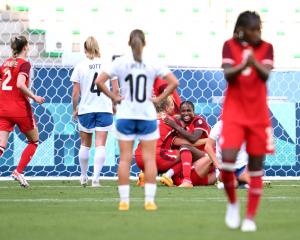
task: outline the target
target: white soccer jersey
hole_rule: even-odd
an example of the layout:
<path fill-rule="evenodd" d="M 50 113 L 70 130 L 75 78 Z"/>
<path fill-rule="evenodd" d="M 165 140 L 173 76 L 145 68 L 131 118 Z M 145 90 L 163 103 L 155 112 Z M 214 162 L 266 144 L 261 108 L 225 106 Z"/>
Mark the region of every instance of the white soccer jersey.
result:
<path fill-rule="evenodd" d="M 80 93 L 81 97 L 80 102 L 78 108 L 78 113 L 79 115 L 87 113 L 98 112 L 105 112 L 112 113 L 112 103 L 111 99 L 97 89 L 97 86 L 95 85 L 95 81 L 98 75 L 100 74 L 102 66 L 102 62 L 100 58 L 95 58 L 91 60 L 87 58 L 81 62 L 75 67 L 70 80 L 73 82 L 78 82 L 80 85 Z M 108 80 L 107 85 L 109 89 L 109 82 Z"/>
<path fill-rule="evenodd" d="M 124 56 L 117 59 L 109 66 L 105 69 L 103 71 L 108 74 L 111 78 L 116 77 L 119 79 L 121 95 L 125 98 L 117 107 L 116 119 L 132 119 L 149 120 L 153 120 L 157 119 L 157 114 L 153 102 L 151 101 L 153 85 L 154 81 L 157 76 L 163 77 L 170 73 L 169 69 L 165 67 L 158 66 L 150 62 L 144 60 L 140 63 L 135 61 L 132 55 Z"/>
<path fill-rule="evenodd" d="M 216 155 L 217 159 L 219 162 L 220 163 L 222 162 L 222 158 L 221 149 L 219 141 L 222 129 L 222 121 L 218 121 L 215 125 L 211 130 L 209 137 L 209 138 L 213 139 L 216 143 Z M 246 151 L 246 147 L 245 142 L 241 147 L 241 148 L 238 154 L 235 165 L 235 168 L 238 169 L 248 164 L 248 155 Z"/>

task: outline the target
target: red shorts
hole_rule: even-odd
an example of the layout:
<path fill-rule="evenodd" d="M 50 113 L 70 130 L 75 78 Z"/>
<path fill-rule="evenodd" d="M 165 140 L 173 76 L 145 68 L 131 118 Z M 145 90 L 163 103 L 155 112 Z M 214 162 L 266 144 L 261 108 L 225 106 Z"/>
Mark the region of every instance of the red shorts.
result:
<path fill-rule="evenodd" d="M 178 150 L 165 150 L 161 149 L 160 154 L 156 154 L 156 158 L 157 168 L 159 173 L 164 173 L 177 163 L 177 160 Z M 143 157 L 139 154 L 137 154 L 135 155 L 136 159 L 136 163 L 139 168 L 144 171 L 144 164 L 142 158 Z"/>
<path fill-rule="evenodd" d="M 256 125 L 252 126 L 246 126 L 236 123 L 229 122 L 223 121 L 222 133 L 221 135 L 220 142 L 222 150 L 227 149 L 240 149 L 241 145 L 246 141 L 246 147 L 248 154 L 256 156 L 264 155 L 270 153 L 270 154 L 274 153 L 273 130 L 271 126 Z"/>
<path fill-rule="evenodd" d="M 30 116 L 24 117 L 0 117 L 0 131 L 5 131 L 9 132 L 13 131 L 15 125 L 17 125 L 22 133 L 25 133 L 36 128 L 37 128 L 36 122 L 34 117 L 33 114 L 30 118 Z"/>

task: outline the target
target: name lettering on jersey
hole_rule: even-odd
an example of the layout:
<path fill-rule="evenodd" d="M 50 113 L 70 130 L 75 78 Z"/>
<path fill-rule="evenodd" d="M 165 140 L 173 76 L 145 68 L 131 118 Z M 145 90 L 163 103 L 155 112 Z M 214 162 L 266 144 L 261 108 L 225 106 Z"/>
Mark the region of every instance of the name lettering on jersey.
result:
<path fill-rule="evenodd" d="M 90 64 L 89 67 L 89 69 L 100 69 L 101 65 L 102 64 Z"/>
<path fill-rule="evenodd" d="M 132 68 L 130 69 L 142 69 L 146 68 L 146 65 L 143 63 L 132 63 L 130 67 Z"/>

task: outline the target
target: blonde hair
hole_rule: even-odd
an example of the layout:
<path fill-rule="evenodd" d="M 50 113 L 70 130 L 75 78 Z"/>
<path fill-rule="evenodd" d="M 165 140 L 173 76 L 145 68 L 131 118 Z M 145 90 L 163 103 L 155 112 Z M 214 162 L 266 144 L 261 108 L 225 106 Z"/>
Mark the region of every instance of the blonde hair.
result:
<path fill-rule="evenodd" d="M 100 52 L 98 43 L 96 39 L 92 36 L 91 36 L 87 38 L 87 39 L 84 43 L 84 47 L 86 54 L 87 57 L 92 60 L 93 59 L 97 57 L 99 58 L 100 56 Z"/>
<path fill-rule="evenodd" d="M 142 30 L 136 29 L 130 33 L 129 44 L 131 46 L 133 54 L 134 60 L 140 62 L 142 61 L 142 55 L 143 47 L 144 47 L 146 42 L 145 41 L 145 36 Z"/>
<path fill-rule="evenodd" d="M 173 101 L 172 97 L 170 96 L 168 96 L 168 97 L 157 103 L 155 105 L 157 113 L 164 112 L 166 111 L 167 107 L 171 106 Z"/>

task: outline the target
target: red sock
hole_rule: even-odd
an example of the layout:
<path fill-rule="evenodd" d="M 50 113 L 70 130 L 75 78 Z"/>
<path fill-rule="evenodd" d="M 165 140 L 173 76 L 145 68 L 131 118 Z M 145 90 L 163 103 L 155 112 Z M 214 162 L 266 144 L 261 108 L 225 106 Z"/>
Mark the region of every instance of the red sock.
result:
<path fill-rule="evenodd" d="M 224 183 L 224 188 L 228 198 L 229 202 L 232 204 L 236 203 L 237 199 L 236 195 L 235 182 L 235 177 L 234 172 L 226 170 L 221 170 L 223 183 Z"/>
<path fill-rule="evenodd" d="M 184 178 L 183 181 L 186 181 L 191 182 L 191 173 L 192 159 L 192 155 L 190 151 L 188 150 L 181 150 L 180 153 L 180 158 L 182 163 L 182 167 L 183 177 Z"/>
<path fill-rule="evenodd" d="M 21 158 L 16 170 L 19 172 L 17 173 L 23 173 L 24 170 L 30 161 L 36 150 L 38 145 L 37 143 L 29 143 L 22 153 Z"/>
<path fill-rule="evenodd" d="M 262 194 L 263 186 L 262 177 L 260 176 L 250 176 L 250 184 L 248 194 L 247 213 L 247 215 L 246 213 L 247 218 L 252 219 L 255 217 L 256 211 L 259 205 L 260 199 Z"/>
<path fill-rule="evenodd" d="M 5 147 L 0 146 L 0 158 L 2 156 L 5 150 Z"/>

